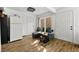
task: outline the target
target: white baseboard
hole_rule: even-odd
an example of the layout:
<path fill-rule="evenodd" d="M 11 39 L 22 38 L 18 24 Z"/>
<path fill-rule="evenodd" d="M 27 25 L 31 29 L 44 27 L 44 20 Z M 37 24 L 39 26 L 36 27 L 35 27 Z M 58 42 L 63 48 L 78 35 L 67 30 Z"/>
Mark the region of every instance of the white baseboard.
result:
<path fill-rule="evenodd" d="M 24 38 L 22 37 L 18 37 L 20 38 L 10 39 L 10 42 L 18 40 Z"/>

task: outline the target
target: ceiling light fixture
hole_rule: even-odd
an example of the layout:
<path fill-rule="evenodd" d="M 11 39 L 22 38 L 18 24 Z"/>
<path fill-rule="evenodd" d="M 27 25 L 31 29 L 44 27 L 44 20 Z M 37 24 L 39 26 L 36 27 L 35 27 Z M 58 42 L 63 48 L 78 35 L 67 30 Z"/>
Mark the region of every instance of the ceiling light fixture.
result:
<path fill-rule="evenodd" d="M 32 12 L 36 11 L 34 10 L 36 9 L 32 7 L 28 7 L 27 10 L 27 11 Z"/>

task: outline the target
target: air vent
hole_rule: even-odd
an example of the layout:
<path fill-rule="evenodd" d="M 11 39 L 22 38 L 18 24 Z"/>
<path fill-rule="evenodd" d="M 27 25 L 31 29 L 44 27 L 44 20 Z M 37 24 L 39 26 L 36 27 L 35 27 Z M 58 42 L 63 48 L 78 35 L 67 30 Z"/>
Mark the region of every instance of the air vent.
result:
<path fill-rule="evenodd" d="M 27 10 L 27 11 L 32 12 L 36 11 L 34 10 L 36 9 L 32 7 L 28 7 Z"/>

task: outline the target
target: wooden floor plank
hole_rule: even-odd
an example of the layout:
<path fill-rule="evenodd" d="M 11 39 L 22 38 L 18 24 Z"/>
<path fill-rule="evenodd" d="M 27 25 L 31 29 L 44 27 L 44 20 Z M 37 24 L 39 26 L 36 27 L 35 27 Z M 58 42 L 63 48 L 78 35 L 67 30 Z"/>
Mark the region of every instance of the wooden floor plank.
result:
<path fill-rule="evenodd" d="M 21 40 L 14 42 L 2 45 L 2 52 L 79 52 L 79 45 L 76 45 L 72 43 L 61 40 L 57 39 L 53 39 L 51 40 L 47 43 L 46 44 L 40 43 L 38 39 L 32 39 L 32 37 L 30 36 L 26 37 L 28 36 L 23 36 L 25 37 Z"/>

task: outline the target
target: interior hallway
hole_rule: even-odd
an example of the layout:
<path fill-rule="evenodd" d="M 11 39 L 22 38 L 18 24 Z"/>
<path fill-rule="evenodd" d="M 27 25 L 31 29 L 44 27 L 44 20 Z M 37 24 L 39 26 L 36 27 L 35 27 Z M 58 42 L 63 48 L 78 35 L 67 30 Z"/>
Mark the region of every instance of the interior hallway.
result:
<path fill-rule="evenodd" d="M 78 52 L 79 50 L 79 46 L 77 45 L 72 44 L 72 43 L 61 40 L 57 39 L 50 40 L 49 42 L 45 44 L 41 43 L 40 44 L 38 39 L 32 39 L 32 37 L 30 36 L 25 36 L 23 39 L 18 41 L 6 44 L 2 45 L 2 51 L 5 52 Z"/>

